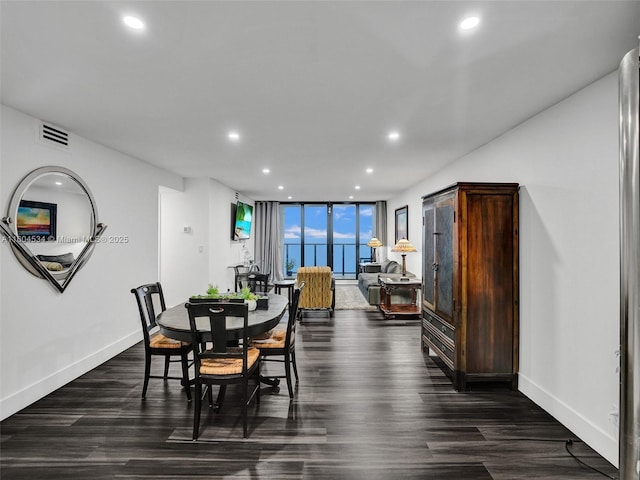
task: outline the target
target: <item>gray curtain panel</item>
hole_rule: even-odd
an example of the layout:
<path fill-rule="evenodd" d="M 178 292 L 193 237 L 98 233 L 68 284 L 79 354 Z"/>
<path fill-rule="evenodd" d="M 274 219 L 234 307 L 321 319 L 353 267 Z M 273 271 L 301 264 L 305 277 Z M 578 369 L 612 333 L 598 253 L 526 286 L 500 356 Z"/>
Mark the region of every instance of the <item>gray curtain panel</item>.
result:
<path fill-rule="evenodd" d="M 283 258 L 281 236 L 281 223 L 279 209 L 279 202 L 264 202 L 258 201 L 255 205 L 255 230 L 256 234 L 255 251 L 256 262 L 259 266 L 262 272 L 270 274 L 270 281 L 278 281 L 283 279 Z"/>
<path fill-rule="evenodd" d="M 386 256 L 386 247 L 388 247 L 387 238 L 387 205 L 386 201 L 376 201 L 375 222 L 375 231 L 374 233 L 383 245 L 377 253 L 378 261 L 382 261 Z"/>

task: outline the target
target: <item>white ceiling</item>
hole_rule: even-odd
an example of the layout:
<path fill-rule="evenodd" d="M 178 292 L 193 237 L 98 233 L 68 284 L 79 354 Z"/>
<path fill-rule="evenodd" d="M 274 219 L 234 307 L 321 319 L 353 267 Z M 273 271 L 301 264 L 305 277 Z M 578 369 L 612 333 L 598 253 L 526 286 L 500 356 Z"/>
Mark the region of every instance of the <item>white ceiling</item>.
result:
<path fill-rule="evenodd" d="M 567 96 L 616 69 L 624 54 L 636 46 L 640 27 L 640 1 L 311 1 L 1 1 L 1 103 L 186 177 L 210 176 L 252 199 L 286 200 L 289 194 L 296 200 L 375 200 L 389 198 L 421 180 L 445 164 L 482 145 Z M 470 13 L 481 17 L 480 27 L 463 35 L 456 24 Z M 147 24 L 143 32 L 130 31 L 121 21 L 125 14 L 135 14 Z M 391 128 L 402 132 L 401 142 L 391 145 L 385 138 Z M 234 145 L 225 137 L 231 128 L 241 132 L 241 141 Z"/>

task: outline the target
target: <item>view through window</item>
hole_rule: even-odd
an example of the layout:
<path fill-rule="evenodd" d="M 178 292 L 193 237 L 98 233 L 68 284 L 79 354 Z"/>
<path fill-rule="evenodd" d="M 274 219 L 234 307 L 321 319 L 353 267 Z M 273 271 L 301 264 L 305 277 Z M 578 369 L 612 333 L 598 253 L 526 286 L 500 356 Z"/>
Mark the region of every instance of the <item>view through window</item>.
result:
<path fill-rule="evenodd" d="M 330 266 L 337 278 L 355 278 L 361 262 L 371 261 L 372 249 L 366 245 L 373 235 L 375 220 L 375 203 L 304 203 L 300 204 L 281 204 L 284 228 L 283 237 L 284 272 L 287 277 L 293 277 L 300 266 Z"/>

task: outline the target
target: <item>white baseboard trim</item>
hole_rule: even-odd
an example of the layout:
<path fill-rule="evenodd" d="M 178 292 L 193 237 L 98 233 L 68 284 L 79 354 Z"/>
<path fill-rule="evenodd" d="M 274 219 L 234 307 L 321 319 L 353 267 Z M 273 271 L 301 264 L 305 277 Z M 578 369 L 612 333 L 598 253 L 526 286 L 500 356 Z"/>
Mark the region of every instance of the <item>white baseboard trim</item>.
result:
<path fill-rule="evenodd" d="M 31 385 L 0 400 L 0 421 L 14 414 L 96 367 L 134 345 L 141 340 L 141 333 L 136 331 L 76 362 L 38 381 Z"/>
<path fill-rule="evenodd" d="M 519 373 L 518 378 L 519 390 L 525 395 L 555 418 L 579 437 L 587 444 L 613 465 L 618 468 L 618 439 L 596 426 L 565 403 L 545 390 L 525 376 Z"/>

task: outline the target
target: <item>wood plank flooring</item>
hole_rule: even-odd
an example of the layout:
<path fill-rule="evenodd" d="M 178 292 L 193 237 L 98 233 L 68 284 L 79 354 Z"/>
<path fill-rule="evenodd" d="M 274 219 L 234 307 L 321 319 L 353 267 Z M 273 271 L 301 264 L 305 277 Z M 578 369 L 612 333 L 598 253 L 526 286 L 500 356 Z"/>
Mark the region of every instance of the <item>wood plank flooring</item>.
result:
<path fill-rule="evenodd" d="M 243 440 L 239 408 L 234 405 L 235 390 L 229 389 L 222 411 L 216 414 L 204 407 L 199 441 L 191 442 L 192 411 L 178 382 L 151 379 L 146 401 L 140 399 L 143 371 L 143 347 L 135 346 L 1 423 L 0 472 L 1 479 L 229 479 L 430 479 L 476 480 L 533 479 L 590 479 L 607 478 L 578 464 L 565 450 L 565 439 L 573 439 L 572 451 L 584 461 L 617 479 L 617 470 L 524 396 L 505 388 L 488 386 L 457 394 L 440 368 L 420 351 L 420 329 L 418 320 L 384 320 L 379 312 L 337 311 L 333 319 L 307 317 L 299 327 L 296 346 L 300 381 L 294 401 L 290 402 L 284 381 L 279 391 L 264 386 L 261 405 L 250 409 L 250 438 Z M 281 366 L 269 364 L 262 370 L 275 372 Z M 161 372 L 161 360 L 152 365 L 152 371 Z"/>

